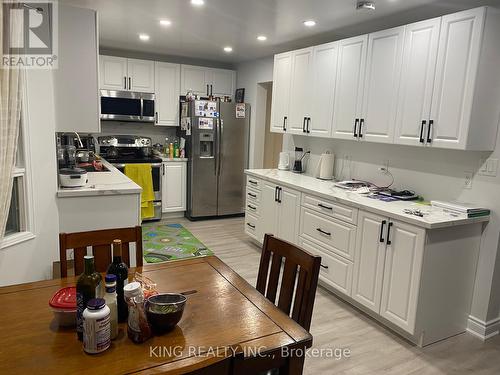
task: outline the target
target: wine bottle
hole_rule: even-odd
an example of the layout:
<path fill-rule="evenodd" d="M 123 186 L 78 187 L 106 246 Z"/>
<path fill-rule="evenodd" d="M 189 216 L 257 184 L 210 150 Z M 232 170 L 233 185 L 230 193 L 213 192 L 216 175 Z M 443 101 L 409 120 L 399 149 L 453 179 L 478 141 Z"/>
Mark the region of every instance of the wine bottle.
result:
<path fill-rule="evenodd" d="M 101 287 L 102 279 L 101 274 L 95 271 L 94 258 L 93 256 L 84 256 L 84 272 L 78 278 L 76 286 L 77 310 L 77 335 L 79 340 L 83 340 L 83 313 L 87 306 L 88 301 L 99 295 Z"/>
<path fill-rule="evenodd" d="M 126 264 L 122 261 L 122 241 L 116 238 L 113 242 L 113 260 L 108 268 L 107 273 L 116 275 L 117 280 L 116 281 L 117 306 L 118 310 L 118 321 L 123 322 L 127 321 L 128 313 L 128 307 L 126 302 L 124 298 L 124 293 L 123 288 L 128 282 L 128 268 Z"/>

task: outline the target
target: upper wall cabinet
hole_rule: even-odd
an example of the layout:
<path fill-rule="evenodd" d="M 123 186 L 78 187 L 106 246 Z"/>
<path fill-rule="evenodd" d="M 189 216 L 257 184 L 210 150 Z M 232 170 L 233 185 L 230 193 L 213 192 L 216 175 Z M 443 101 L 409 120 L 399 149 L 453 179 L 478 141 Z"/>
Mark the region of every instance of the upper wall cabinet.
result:
<path fill-rule="evenodd" d="M 155 117 L 155 125 L 166 126 L 178 126 L 179 118 L 180 75 L 180 65 L 176 64 L 160 62 L 155 62 L 155 89 L 156 99 L 155 104 L 156 108 Z"/>
<path fill-rule="evenodd" d="M 155 92 L 154 61 L 144 60 L 130 59 L 119 57 L 100 55 L 100 88 L 111 90 L 124 90 L 153 93 Z"/>
<path fill-rule="evenodd" d="M 98 47 L 97 16 L 95 11 L 88 9 L 78 8 L 66 5 L 59 4 L 59 40 L 58 69 L 54 69 L 54 97 L 56 108 L 56 128 L 58 132 L 69 132 L 100 133 L 98 83 Z"/>
<path fill-rule="evenodd" d="M 273 102 L 271 131 L 282 132 L 287 128 L 289 117 L 294 119 L 291 133 L 357 140 L 467 150 L 492 151 L 495 146 L 500 113 L 500 73 L 498 40 L 500 36 L 500 11 L 494 8 L 482 7 L 383 31 L 338 41 L 338 58 L 331 62 L 330 69 L 337 72 L 334 85 L 333 110 L 331 133 L 328 133 L 328 117 L 322 117 L 322 132 L 310 131 L 316 123 L 313 108 L 319 97 L 311 93 L 317 85 L 316 79 L 329 69 L 325 66 L 318 67 L 314 62 L 316 57 L 314 53 L 307 76 L 312 77 L 304 92 L 297 93 L 295 88 L 300 89 L 304 78 L 291 90 L 296 74 L 303 78 L 308 61 L 305 55 L 295 58 L 295 54 L 309 49 L 275 55 Z M 301 132 L 296 119 L 300 119 L 299 111 L 305 114 L 305 131 Z M 314 104 L 300 101 L 305 97 L 314 98 Z M 300 68 L 293 68 L 298 61 Z"/>
<path fill-rule="evenodd" d="M 220 96 L 234 96 L 235 80 L 235 73 L 233 70 L 219 69 L 187 65 L 181 65 L 181 95 L 185 95 L 190 90 L 195 94 L 202 96 L 207 96 L 211 95 Z"/>

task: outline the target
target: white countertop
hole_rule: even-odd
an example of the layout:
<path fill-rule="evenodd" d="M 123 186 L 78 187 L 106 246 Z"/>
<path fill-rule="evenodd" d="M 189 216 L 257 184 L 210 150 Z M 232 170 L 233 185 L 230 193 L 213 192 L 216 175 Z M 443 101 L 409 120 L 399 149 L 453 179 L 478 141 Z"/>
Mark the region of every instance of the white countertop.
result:
<path fill-rule="evenodd" d="M 188 158 L 173 158 L 163 157 L 163 156 L 161 157 L 163 162 L 187 162 L 188 160 Z"/>
<path fill-rule="evenodd" d="M 252 169 L 244 171 L 246 174 L 285 186 L 326 199 L 336 202 L 363 209 L 375 213 L 383 215 L 428 229 L 432 229 L 453 226 L 476 223 L 489 221 L 489 216 L 474 218 L 457 217 L 444 212 L 440 209 L 418 203 L 401 201 L 386 202 L 364 196 L 358 193 L 336 187 L 332 181 L 324 181 L 308 176 L 287 171 L 283 171 L 275 169 Z M 424 215 L 423 217 L 407 214 L 402 211 L 405 209 L 419 209 Z"/>
<path fill-rule="evenodd" d="M 65 188 L 59 187 L 57 194 L 58 198 L 89 196 L 95 196 L 129 194 L 139 194 L 142 192 L 142 188 L 131 180 L 117 169 L 105 160 L 102 158 L 102 164 L 110 171 L 102 172 L 88 172 L 88 182 L 85 187 L 77 188 Z"/>

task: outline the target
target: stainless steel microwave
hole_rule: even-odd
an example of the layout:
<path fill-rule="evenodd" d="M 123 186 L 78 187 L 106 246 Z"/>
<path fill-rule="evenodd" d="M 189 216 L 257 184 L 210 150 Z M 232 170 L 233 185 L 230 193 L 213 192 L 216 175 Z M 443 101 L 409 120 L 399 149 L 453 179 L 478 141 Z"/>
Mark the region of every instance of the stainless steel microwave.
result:
<path fill-rule="evenodd" d="M 101 112 L 100 116 L 101 120 L 129 121 L 146 122 L 155 122 L 155 94 L 126 91 L 101 90 Z"/>

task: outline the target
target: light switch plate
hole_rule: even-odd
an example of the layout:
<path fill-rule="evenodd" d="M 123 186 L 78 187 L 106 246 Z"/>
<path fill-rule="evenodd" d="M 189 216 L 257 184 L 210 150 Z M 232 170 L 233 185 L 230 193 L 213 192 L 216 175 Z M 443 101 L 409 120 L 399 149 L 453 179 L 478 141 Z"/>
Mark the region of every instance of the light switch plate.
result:
<path fill-rule="evenodd" d="M 497 176 L 498 166 L 498 159 L 493 158 L 490 158 L 481 160 L 481 165 L 479 169 L 478 174 L 484 176 L 495 177 Z"/>
<path fill-rule="evenodd" d="M 465 179 L 464 180 L 464 189 L 470 189 L 472 188 L 473 172 L 467 171 L 464 174 Z"/>

